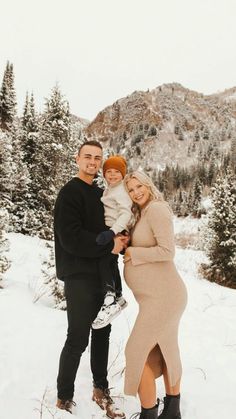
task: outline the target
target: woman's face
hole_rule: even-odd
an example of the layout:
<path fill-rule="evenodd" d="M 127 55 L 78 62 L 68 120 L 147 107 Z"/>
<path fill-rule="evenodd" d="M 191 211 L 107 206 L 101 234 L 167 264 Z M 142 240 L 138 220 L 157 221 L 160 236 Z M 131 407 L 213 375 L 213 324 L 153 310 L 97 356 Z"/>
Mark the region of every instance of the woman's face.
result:
<path fill-rule="evenodd" d="M 127 186 L 130 197 L 134 203 L 135 203 L 141 208 L 145 207 L 150 200 L 150 191 L 148 187 L 143 184 L 138 180 L 136 178 L 132 178 L 127 182 Z"/>

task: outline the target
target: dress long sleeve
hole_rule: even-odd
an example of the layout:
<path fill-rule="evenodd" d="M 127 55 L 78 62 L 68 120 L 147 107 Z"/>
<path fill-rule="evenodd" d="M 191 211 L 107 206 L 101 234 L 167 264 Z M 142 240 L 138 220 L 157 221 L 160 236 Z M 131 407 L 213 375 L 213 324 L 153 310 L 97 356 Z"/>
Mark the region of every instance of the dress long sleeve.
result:
<path fill-rule="evenodd" d="M 152 203 L 146 210 L 147 212 L 147 218 L 148 224 L 156 241 L 156 245 L 149 247 L 129 247 L 129 251 L 131 258 L 132 265 L 138 265 L 148 263 L 169 261 L 173 260 L 175 252 L 174 236 L 172 216 L 171 212 L 169 208 L 165 203 L 159 202 Z"/>

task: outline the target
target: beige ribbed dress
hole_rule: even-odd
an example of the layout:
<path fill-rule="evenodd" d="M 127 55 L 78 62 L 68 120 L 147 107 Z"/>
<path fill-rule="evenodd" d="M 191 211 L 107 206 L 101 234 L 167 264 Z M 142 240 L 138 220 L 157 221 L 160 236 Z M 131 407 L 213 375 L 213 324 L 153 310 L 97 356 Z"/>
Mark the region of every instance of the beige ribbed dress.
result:
<path fill-rule="evenodd" d="M 180 378 L 182 370 L 178 344 L 178 328 L 180 319 L 186 305 L 187 299 L 186 288 L 174 265 L 174 238 L 172 214 L 167 203 L 159 201 L 152 201 L 141 211 L 141 217 L 136 224 L 132 233 L 130 250 L 131 260 L 125 263 L 124 274 L 127 283 L 139 305 L 139 312 L 125 349 L 126 361 L 125 384 L 125 394 L 136 396 L 145 362 L 147 361 L 154 372 L 156 378 L 163 374 L 163 357 L 166 364 L 170 382 L 173 387 Z"/>

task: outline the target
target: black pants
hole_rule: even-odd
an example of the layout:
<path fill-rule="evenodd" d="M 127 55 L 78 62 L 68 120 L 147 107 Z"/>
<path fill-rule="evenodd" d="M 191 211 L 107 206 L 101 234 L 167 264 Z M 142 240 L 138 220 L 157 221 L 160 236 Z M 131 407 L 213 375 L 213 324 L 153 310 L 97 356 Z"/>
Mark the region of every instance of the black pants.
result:
<path fill-rule="evenodd" d="M 122 288 L 121 279 L 118 266 L 118 255 L 116 255 L 111 253 L 99 259 L 99 270 L 100 276 L 102 280 L 104 292 L 111 291 L 115 292 L 117 297 L 121 296 L 122 292 Z"/>
<path fill-rule="evenodd" d="M 103 302 L 104 296 L 104 292 L 99 277 L 87 278 L 82 278 L 79 276 L 74 275 L 65 280 L 65 293 L 67 305 L 68 329 L 66 342 L 61 353 L 59 365 L 59 371 L 57 379 L 58 393 L 58 398 L 63 399 L 72 399 L 74 392 L 74 384 L 82 353 L 83 353 L 88 345 L 91 324 L 95 318 Z M 90 362 L 93 379 L 93 383 L 95 387 L 104 388 L 108 388 L 107 374 L 107 370 L 109 343 L 109 337 L 111 329 L 109 324 L 107 327 L 96 330 L 92 329 L 91 338 L 91 351 Z"/>

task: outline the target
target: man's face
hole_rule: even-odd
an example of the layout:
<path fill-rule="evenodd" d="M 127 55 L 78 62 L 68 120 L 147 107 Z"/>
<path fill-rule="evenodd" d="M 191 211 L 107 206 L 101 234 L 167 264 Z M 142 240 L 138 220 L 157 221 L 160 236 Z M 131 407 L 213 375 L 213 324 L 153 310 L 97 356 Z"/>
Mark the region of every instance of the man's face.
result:
<path fill-rule="evenodd" d="M 101 167 L 102 159 L 102 151 L 99 147 L 88 145 L 84 145 L 80 151 L 80 154 L 76 157 L 76 161 L 79 166 L 79 173 L 84 174 L 84 175 L 94 177 L 100 168 Z"/>

